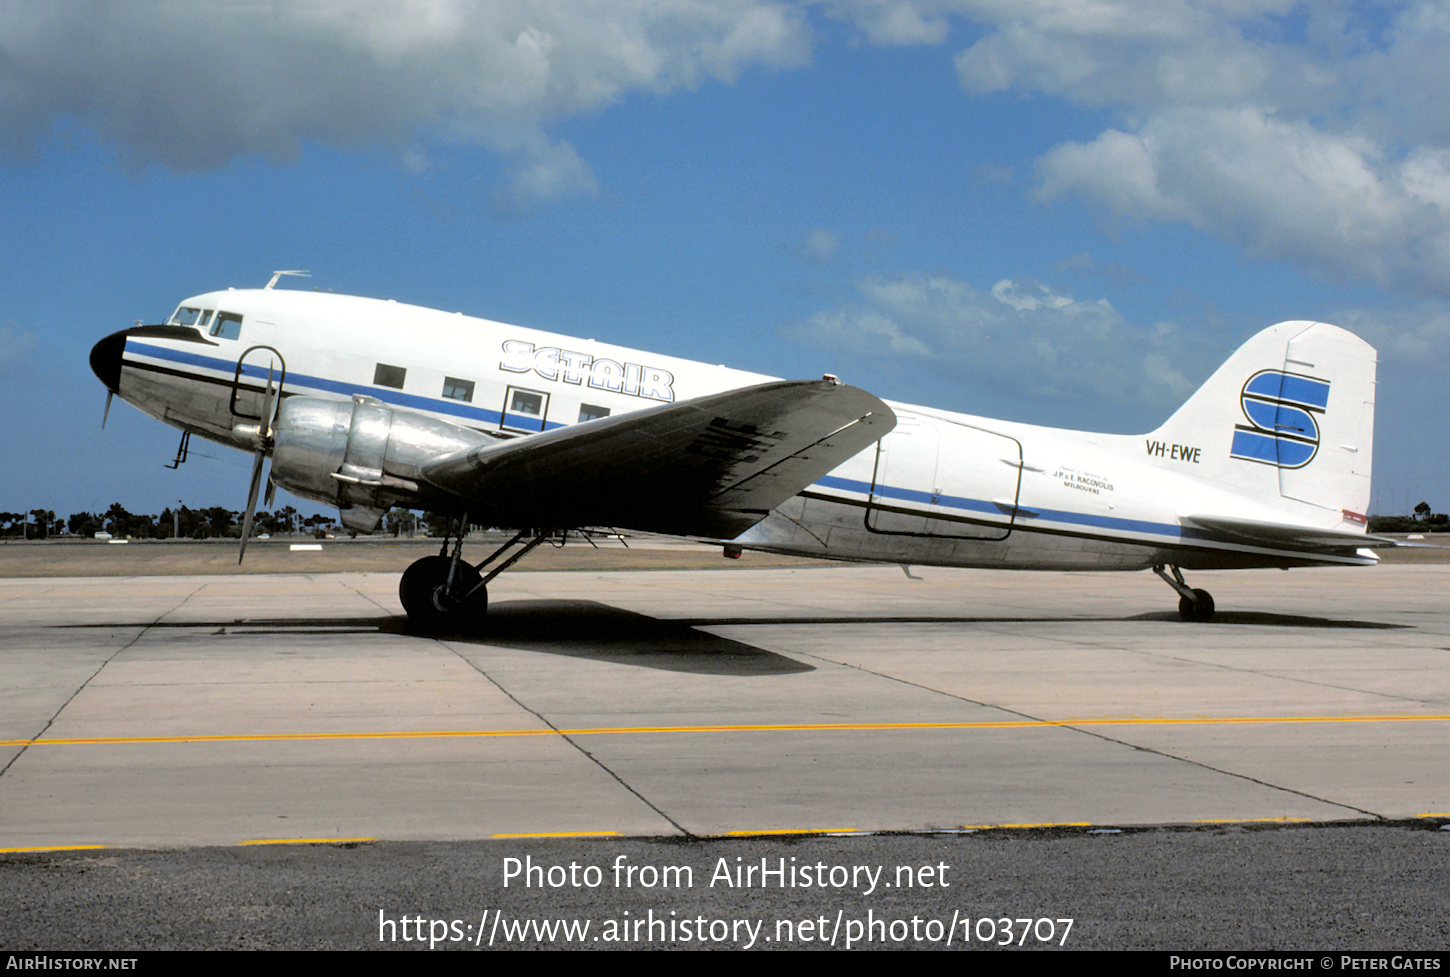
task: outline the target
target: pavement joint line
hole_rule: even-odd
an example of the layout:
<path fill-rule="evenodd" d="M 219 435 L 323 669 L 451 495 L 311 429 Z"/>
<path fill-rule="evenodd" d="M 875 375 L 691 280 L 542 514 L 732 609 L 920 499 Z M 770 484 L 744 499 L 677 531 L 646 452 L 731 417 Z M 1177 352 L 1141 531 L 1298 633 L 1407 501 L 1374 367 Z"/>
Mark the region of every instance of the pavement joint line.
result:
<path fill-rule="evenodd" d="M 108 665 L 140 641 L 152 627 L 187 603 L 192 597 L 209 587 L 211 582 L 207 581 L 186 592 L 179 601 L 156 617 L 148 624 L 144 626 L 122 646 L 111 651 L 81 683 L 77 686 L 44 723 L 41 730 L 41 736 L 53 726 L 58 716 L 68 708 L 89 686 Z M 22 747 L 0 769 L 1 777 L 23 756 L 30 746 L 44 741 L 37 737 L 26 741 L 8 742 L 4 745 Z"/>
<path fill-rule="evenodd" d="M 639 735 L 678 733 L 903 731 L 1131 726 L 1247 725 L 1424 722 L 1450 722 L 1450 715 L 1348 715 L 1340 716 L 1240 717 L 1197 717 L 1175 718 L 1115 717 L 1085 719 L 933 722 L 821 723 L 562 728 L 535 729 L 290 733 L 183 734 L 167 736 L 97 737 L 64 737 L 0 740 L 0 747 L 107 745 L 267 741 L 311 741 L 405 739 L 490 738 L 541 736 Z"/>
<path fill-rule="evenodd" d="M 450 645 L 440 640 L 440 645 L 449 650 L 523 710 L 545 725 L 546 729 L 533 731 L 540 734 L 552 733 L 559 736 L 566 744 L 596 766 L 645 806 L 683 835 L 691 837 L 691 832 L 616 771 L 577 740 L 575 735 L 562 729 L 539 710 L 523 701 L 519 694 L 508 688 L 476 660 L 460 653 Z"/>

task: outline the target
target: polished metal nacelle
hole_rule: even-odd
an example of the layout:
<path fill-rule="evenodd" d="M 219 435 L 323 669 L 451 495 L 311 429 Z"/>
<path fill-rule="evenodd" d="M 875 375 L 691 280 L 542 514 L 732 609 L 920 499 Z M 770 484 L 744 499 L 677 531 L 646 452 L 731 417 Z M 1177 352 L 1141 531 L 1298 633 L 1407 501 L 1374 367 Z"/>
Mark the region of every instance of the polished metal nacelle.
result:
<path fill-rule="evenodd" d="M 487 435 L 412 411 L 396 408 L 366 395 L 355 395 L 350 402 L 291 396 L 282 402 L 275 421 L 271 479 L 296 496 L 339 507 L 344 525 L 359 531 L 372 531 L 391 506 L 424 507 L 447 506 L 446 497 L 421 479 L 422 465 L 456 452 L 492 442 Z"/>

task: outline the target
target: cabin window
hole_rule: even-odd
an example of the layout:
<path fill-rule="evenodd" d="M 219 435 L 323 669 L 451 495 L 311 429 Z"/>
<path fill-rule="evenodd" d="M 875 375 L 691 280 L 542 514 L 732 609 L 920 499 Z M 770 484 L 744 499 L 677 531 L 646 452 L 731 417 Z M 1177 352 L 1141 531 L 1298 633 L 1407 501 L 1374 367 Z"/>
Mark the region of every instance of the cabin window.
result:
<path fill-rule="evenodd" d="M 542 405 L 542 395 L 527 391 L 513 390 L 509 408 L 509 412 L 537 417 L 541 415 Z"/>
<path fill-rule="evenodd" d="M 548 401 L 548 394 L 542 392 L 513 387 L 508 387 L 501 427 L 520 431 L 534 433 L 544 430 Z"/>
<path fill-rule="evenodd" d="M 222 311 L 218 313 L 210 331 L 210 336 L 226 339 L 238 339 L 243 317 L 239 314 Z"/>
<path fill-rule="evenodd" d="M 468 402 L 472 401 L 476 382 L 450 377 L 445 377 L 441 396 L 445 398 Z"/>
<path fill-rule="evenodd" d="M 587 404 L 581 404 L 578 421 L 583 422 L 610 416 L 611 408 Z"/>
<path fill-rule="evenodd" d="M 373 385 L 400 389 L 404 387 L 406 372 L 406 368 L 380 363 L 376 365 Z"/>

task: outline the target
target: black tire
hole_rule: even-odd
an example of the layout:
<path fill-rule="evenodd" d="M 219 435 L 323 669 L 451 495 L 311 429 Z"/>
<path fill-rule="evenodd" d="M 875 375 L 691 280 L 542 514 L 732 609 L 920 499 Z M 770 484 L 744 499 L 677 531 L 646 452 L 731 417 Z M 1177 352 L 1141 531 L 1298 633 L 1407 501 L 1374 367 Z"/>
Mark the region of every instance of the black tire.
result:
<path fill-rule="evenodd" d="M 1191 600 L 1187 597 L 1180 597 L 1179 611 L 1180 617 L 1186 621 L 1206 622 L 1212 619 L 1215 609 L 1213 598 L 1205 589 L 1193 589 L 1196 600 Z"/>
<path fill-rule="evenodd" d="M 486 590 L 474 595 L 466 604 L 459 604 L 457 597 L 468 594 L 483 578 L 471 564 L 459 561 L 451 594 L 445 591 L 452 559 L 444 556 L 431 556 L 416 561 L 403 573 L 399 587 L 399 598 L 412 627 L 421 632 L 431 634 L 466 631 L 480 623 L 486 613 L 487 601 Z"/>

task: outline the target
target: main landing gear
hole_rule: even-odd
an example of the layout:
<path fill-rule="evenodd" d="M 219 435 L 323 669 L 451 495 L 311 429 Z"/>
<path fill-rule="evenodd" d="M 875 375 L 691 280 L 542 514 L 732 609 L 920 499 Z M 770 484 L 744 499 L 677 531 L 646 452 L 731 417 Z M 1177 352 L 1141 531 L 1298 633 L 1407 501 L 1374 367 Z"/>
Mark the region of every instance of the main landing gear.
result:
<path fill-rule="evenodd" d="M 517 552 L 485 575 L 484 569 L 534 531 L 526 530 L 520 532 L 476 567 L 461 559 L 461 548 L 467 525 L 466 514 L 449 555 L 450 524 L 440 554 L 415 561 L 403 574 L 399 587 L 399 598 L 412 626 L 425 633 L 463 632 L 481 623 L 488 609 L 486 584 L 548 538 L 549 531 L 538 532 Z"/>
<path fill-rule="evenodd" d="M 1206 590 L 1189 588 L 1185 582 L 1180 569 L 1175 566 L 1155 565 L 1152 570 L 1180 595 L 1179 610 L 1180 617 L 1184 620 L 1205 622 L 1211 620 L 1215 610 L 1213 598 Z"/>

